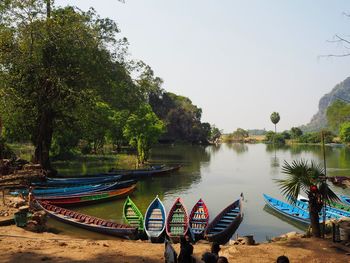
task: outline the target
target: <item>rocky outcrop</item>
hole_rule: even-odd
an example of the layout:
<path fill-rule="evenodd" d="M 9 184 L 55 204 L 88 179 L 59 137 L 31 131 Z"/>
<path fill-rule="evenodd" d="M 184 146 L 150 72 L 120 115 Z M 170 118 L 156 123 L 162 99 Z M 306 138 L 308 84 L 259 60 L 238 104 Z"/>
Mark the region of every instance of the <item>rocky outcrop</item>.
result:
<path fill-rule="evenodd" d="M 313 116 L 309 124 L 303 126 L 300 128 L 304 131 L 308 131 L 309 132 L 314 131 L 318 131 L 323 128 L 327 127 L 327 120 L 326 116 L 327 108 L 335 101 L 339 99 L 343 99 L 347 101 L 350 101 L 350 77 L 349 77 L 342 82 L 336 85 L 330 92 L 326 94 L 320 99 L 319 104 L 319 109 L 317 113 Z"/>

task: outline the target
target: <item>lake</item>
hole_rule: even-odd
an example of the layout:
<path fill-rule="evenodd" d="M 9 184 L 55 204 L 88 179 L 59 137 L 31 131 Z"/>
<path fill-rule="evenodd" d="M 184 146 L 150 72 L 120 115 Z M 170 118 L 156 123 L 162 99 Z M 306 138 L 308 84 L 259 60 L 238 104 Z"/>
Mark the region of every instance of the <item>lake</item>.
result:
<path fill-rule="evenodd" d="M 266 209 L 262 194 L 266 193 L 274 197 L 283 199 L 275 180 L 286 177 L 281 172 L 281 167 L 285 161 L 289 162 L 299 159 L 313 160 L 323 165 L 323 156 L 321 147 L 317 145 L 297 145 L 277 147 L 265 144 L 242 144 L 236 143 L 207 146 L 189 145 L 163 145 L 152 149 L 151 163 L 172 165 L 179 164 L 183 166 L 179 172 L 169 175 L 155 177 L 143 180 L 138 182 L 137 190 L 130 196 L 143 213 L 155 196 L 159 195 L 168 211 L 176 198 L 181 197 L 189 212 L 200 197 L 206 202 L 212 219 L 224 208 L 239 197 L 242 192 L 245 199 L 243 204 L 244 218 L 236 233 L 240 235 L 254 235 L 255 240 L 260 242 L 287 232 L 294 231 L 302 232 L 305 228 L 273 213 L 270 209 Z M 115 166 L 118 161 L 111 158 L 106 158 L 87 162 L 58 162 L 54 164 L 60 173 L 70 175 L 85 173 L 92 173 L 106 171 Z M 327 175 L 350 175 L 350 149 L 343 147 L 336 147 L 326 146 L 327 170 Z M 74 210 L 122 223 L 122 208 L 125 198 L 109 202 L 76 208 Z M 100 238 L 114 238 L 93 233 L 51 220 L 50 225 L 63 233 L 79 237 Z M 335 192 L 350 195 L 350 191 L 337 187 L 332 186 Z"/>

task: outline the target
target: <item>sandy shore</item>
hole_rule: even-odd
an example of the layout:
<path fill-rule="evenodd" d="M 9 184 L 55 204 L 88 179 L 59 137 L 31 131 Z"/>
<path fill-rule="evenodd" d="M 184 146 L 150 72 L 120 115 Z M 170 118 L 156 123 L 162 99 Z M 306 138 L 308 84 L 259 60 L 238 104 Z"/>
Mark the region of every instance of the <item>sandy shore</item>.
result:
<path fill-rule="evenodd" d="M 156 263 L 165 261 L 163 255 L 164 249 L 163 244 L 154 244 L 144 241 L 110 240 L 75 239 L 68 236 L 52 234 L 53 233 L 33 233 L 14 226 L 7 226 L 5 227 L 0 227 L 0 249 L 1 253 L 0 262 L 23 262 L 27 263 L 44 261 L 49 262 L 96 262 L 100 263 L 109 262 L 127 262 L 132 263 L 145 262 Z M 335 262 L 350 262 L 350 256 L 343 250 L 335 248 L 332 243 L 327 241 L 308 238 L 292 238 L 287 241 L 283 241 L 252 246 L 232 246 L 234 245 L 223 246 L 220 255 L 226 256 L 230 262 L 274 262 L 277 257 L 284 254 L 290 258 L 291 262 Z M 209 244 L 202 243 L 194 245 L 194 253 L 197 259 L 205 252 L 209 251 Z M 179 252 L 179 245 L 175 245 L 176 252 Z"/>

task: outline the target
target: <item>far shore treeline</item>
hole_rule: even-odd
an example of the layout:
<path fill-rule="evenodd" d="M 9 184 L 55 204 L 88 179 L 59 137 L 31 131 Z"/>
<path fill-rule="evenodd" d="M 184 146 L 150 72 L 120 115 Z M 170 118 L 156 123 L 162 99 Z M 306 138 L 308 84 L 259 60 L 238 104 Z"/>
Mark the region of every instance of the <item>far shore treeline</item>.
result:
<path fill-rule="evenodd" d="M 25 1 L 15 0 L 0 2 L 0 160 L 10 151 L 4 142 L 30 142 L 35 146 L 34 161 L 41 164 L 46 169 L 51 169 L 51 156 L 65 156 L 77 152 L 84 153 L 99 153 L 105 144 L 112 144 L 116 150 L 125 145 L 130 145 L 137 150 L 139 163 L 146 161 L 152 144 L 158 141 L 168 142 L 179 141 L 205 144 L 220 137 L 219 129 L 209 124 L 201 122 L 202 109 L 192 104 L 190 99 L 167 91 L 162 88 L 162 79 L 156 76 L 151 67 L 142 61 L 130 59 L 128 52 L 128 39 L 119 36 L 120 30 L 115 22 L 107 18 L 102 18 L 92 9 L 85 12 L 72 6 L 56 7 L 52 1 L 44 0 Z"/>

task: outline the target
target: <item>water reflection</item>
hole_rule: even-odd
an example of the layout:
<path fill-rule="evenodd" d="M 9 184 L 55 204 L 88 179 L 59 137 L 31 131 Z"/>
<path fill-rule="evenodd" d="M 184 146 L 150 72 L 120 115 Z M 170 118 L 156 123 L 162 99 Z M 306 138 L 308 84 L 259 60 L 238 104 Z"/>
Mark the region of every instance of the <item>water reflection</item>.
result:
<path fill-rule="evenodd" d="M 242 154 L 248 151 L 248 147 L 247 144 L 241 143 L 228 143 L 227 146 L 228 148 L 233 150 L 238 154 Z"/>

